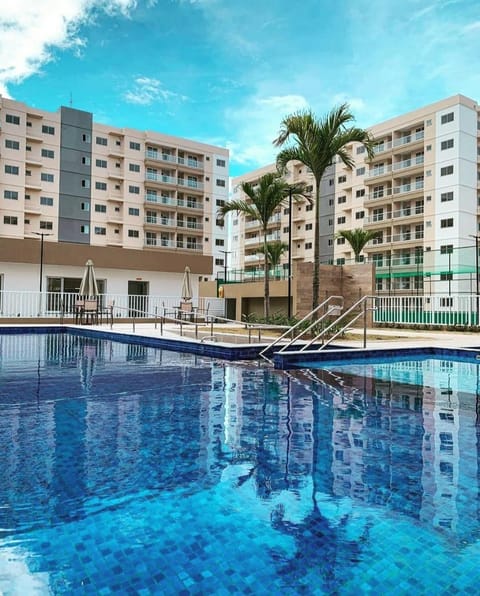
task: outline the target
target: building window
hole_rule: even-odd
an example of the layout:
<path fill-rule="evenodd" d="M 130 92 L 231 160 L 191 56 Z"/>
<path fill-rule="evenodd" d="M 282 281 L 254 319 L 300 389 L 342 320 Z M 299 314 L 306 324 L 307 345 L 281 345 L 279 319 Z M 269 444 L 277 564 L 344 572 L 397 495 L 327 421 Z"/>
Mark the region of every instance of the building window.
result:
<path fill-rule="evenodd" d="M 366 196 L 365 195 L 365 189 L 360 189 L 356 191 L 356 196 L 357 198 L 362 197 Z"/>
<path fill-rule="evenodd" d="M 219 167 L 225 167 L 226 165 L 226 160 L 221 159 L 217 159 L 216 161 L 216 165 Z"/>
<path fill-rule="evenodd" d="M 82 202 L 81 205 L 81 210 L 84 211 L 89 212 L 90 210 L 90 203 L 86 202 Z"/>
<path fill-rule="evenodd" d="M 94 233 L 97 235 L 106 235 L 106 228 L 104 227 L 95 227 L 94 229 Z"/>
<path fill-rule="evenodd" d="M 454 121 L 454 112 L 450 112 L 446 114 L 443 114 L 441 117 L 441 125 Z"/>
<path fill-rule="evenodd" d="M 449 165 L 441 168 L 440 173 L 441 176 L 445 176 L 453 174 L 454 170 L 454 166 L 453 165 Z"/>
<path fill-rule="evenodd" d="M 220 266 L 224 266 L 224 259 L 220 258 L 216 258 L 215 261 L 215 265 Z"/>
<path fill-rule="evenodd" d="M 339 204 L 346 203 L 347 198 L 344 194 L 343 196 L 339 196 L 337 200 L 338 205 Z"/>
<path fill-rule="evenodd" d="M 88 156 L 83 156 L 82 159 L 82 164 L 89 166 L 91 165 L 91 158 Z"/>
<path fill-rule="evenodd" d="M 310 203 L 306 205 L 306 212 L 312 211 L 313 207 L 313 205 L 314 204 Z"/>
<path fill-rule="evenodd" d="M 441 225 L 441 228 L 445 228 L 452 227 L 454 226 L 454 222 L 453 218 L 446 218 L 448 219 L 443 219 L 440 221 Z"/>
<path fill-rule="evenodd" d="M 345 263 L 345 258 L 337 258 L 336 263 L 338 265 L 344 265 Z"/>
<path fill-rule="evenodd" d="M 217 246 L 222 246 L 223 248 L 224 244 L 224 240 L 222 239 L 216 239 L 215 244 Z"/>
<path fill-rule="evenodd" d="M 328 239 L 328 246 L 332 246 L 333 245 L 333 241 L 332 239 Z"/>
<path fill-rule="evenodd" d="M 443 281 L 448 281 L 453 279 L 453 275 L 452 272 L 447 272 L 445 273 L 441 273 L 440 276 L 440 280 Z"/>
<path fill-rule="evenodd" d="M 285 234 L 289 232 L 289 228 L 290 227 L 287 226 L 283 227 L 283 233 L 285 233 Z"/>
<path fill-rule="evenodd" d="M 441 193 L 441 202 L 445 202 L 452 201 L 454 197 L 454 195 L 453 191 L 449 191 L 447 192 Z"/>
<path fill-rule="evenodd" d="M 345 183 L 347 179 L 346 175 L 343 175 L 338 177 L 338 183 Z"/>
<path fill-rule="evenodd" d="M 139 232 L 140 231 L 136 230 L 129 229 L 128 232 L 128 237 L 135 238 L 139 238 Z"/>
<path fill-rule="evenodd" d="M 46 125 L 42 125 L 42 133 L 52 135 L 56 134 L 55 133 L 55 128 L 51 126 Z"/>
<path fill-rule="evenodd" d="M 96 144 L 99 145 L 107 146 L 107 138 L 103 137 L 96 136 Z"/>
<path fill-rule="evenodd" d="M 106 191 L 107 189 L 107 183 L 103 182 L 100 182 L 96 181 L 95 186 L 96 189 L 99 190 Z"/>
<path fill-rule="evenodd" d="M 5 142 L 5 147 L 10 149 L 19 150 L 20 146 L 19 142 L 14 140 L 6 139 Z"/>
<path fill-rule="evenodd" d="M 83 134 L 82 135 L 82 141 L 88 143 L 92 142 L 91 141 L 91 137 L 90 134 L 86 133 L 85 133 Z"/>
<path fill-rule="evenodd" d="M 5 165 L 5 172 L 6 174 L 19 175 L 19 166 Z"/>
<path fill-rule="evenodd" d="M 344 237 L 340 237 L 338 238 L 337 239 L 337 245 L 341 245 L 345 244 L 345 239 Z"/>
<path fill-rule="evenodd" d="M 96 159 L 96 166 L 100 168 L 107 168 L 107 161 L 105 160 L 100 159 Z"/>
<path fill-rule="evenodd" d="M 129 163 L 129 171 L 136 172 L 140 172 L 140 165 L 136 164 Z"/>
<path fill-rule="evenodd" d="M 360 167 L 362 168 L 357 168 L 356 173 L 357 176 L 363 176 L 365 173 L 365 167 Z"/>
<path fill-rule="evenodd" d="M 41 173 L 41 181 L 50 182 L 54 182 L 54 174 L 45 173 Z"/>
<path fill-rule="evenodd" d="M 140 143 L 136 142 L 130 141 L 129 145 L 130 149 L 138 151 L 140 151 L 141 148 Z"/>
<path fill-rule="evenodd" d="M 85 224 L 85 225 L 80 226 L 80 232 L 83 234 L 89 234 L 90 230 L 89 224 Z"/>
<path fill-rule="evenodd" d="M 329 186 L 333 186 L 334 184 L 334 179 L 329 179 Z"/>
<path fill-rule="evenodd" d="M 104 213 L 106 213 L 107 210 L 106 205 L 99 204 L 95 204 L 95 212 Z"/>
<path fill-rule="evenodd" d="M 346 217 L 344 216 L 342 216 L 337 218 L 337 224 L 344 224 L 346 221 Z"/>
<path fill-rule="evenodd" d="M 90 188 L 90 180 L 88 179 L 82 179 L 81 182 L 81 186 L 84 188 Z"/>
<path fill-rule="evenodd" d="M 4 216 L 3 220 L 4 224 L 11 225 L 18 225 L 18 218 L 15 216 Z"/>
<path fill-rule="evenodd" d="M 220 179 L 216 179 L 216 185 L 220 187 L 225 187 L 226 185 L 226 184 L 225 180 Z"/>
<path fill-rule="evenodd" d="M 454 139 L 447 139 L 449 140 L 442 141 L 441 144 L 441 150 L 446 150 L 454 147 Z"/>
<path fill-rule="evenodd" d="M 308 231 L 313 229 L 313 225 L 312 223 L 308 223 L 307 225 L 306 223 L 305 230 Z"/>
<path fill-rule="evenodd" d="M 362 154 L 365 152 L 365 146 L 361 145 L 356 148 L 356 153 L 357 155 Z"/>
<path fill-rule="evenodd" d="M 140 187 L 131 185 L 129 187 L 129 193 L 134 194 L 140 194 Z"/>
<path fill-rule="evenodd" d="M 312 248 L 312 242 L 309 242 L 305 243 L 305 250 L 313 249 Z"/>
<path fill-rule="evenodd" d="M 16 191 L 8 190 L 4 190 L 4 199 L 17 200 L 18 200 L 18 192 Z"/>
<path fill-rule="evenodd" d="M 47 158 L 53 159 L 54 157 L 54 152 L 53 150 L 45 149 L 42 148 L 41 152 L 41 156 Z"/>
<path fill-rule="evenodd" d="M 53 223 L 49 221 L 40 221 L 39 225 L 40 229 L 51 230 L 53 229 Z"/>
<path fill-rule="evenodd" d="M 225 200 L 217 199 L 216 201 L 216 205 L 217 207 L 221 207 L 225 205 Z"/>
<path fill-rule="evenodd" d="M 365 213 L 362 209 L 362 211 L 357 211 L 355 215 L 356 219 L 363 219 L 365 215 Z"/>
<path fill-rule="evenodd" d="M 453 252 L 453 244 L 450 244 L 446 245 L 441 245 L 440 248 L 440 253 L 443 254 L 452 254 Z"/>
<path fill-rule="evenodd" d="M 128 210 L 128 214 L 134 216 L 139 216 L 140 214 L 140 212 L 139 208 L 129 208 Z"/>
<path fill-rule="evenodd" d="M 40 204 L 42 205 L 49 206 L 53 206 L 54 202 L 53 198 L 51 197 L 41 196 L 40 199 Z"/>
<path fill-rule="evenodd" d="M 12 124 L 19 125 L 20 123 L 20 117 L 9 114 L 6 114 L 6 122 Z"/>

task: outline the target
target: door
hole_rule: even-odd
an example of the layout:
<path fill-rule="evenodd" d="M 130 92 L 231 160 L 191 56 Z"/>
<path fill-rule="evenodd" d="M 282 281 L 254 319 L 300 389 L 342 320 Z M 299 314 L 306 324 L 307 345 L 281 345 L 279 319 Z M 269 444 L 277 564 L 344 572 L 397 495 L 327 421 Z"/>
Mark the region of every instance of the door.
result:
<path fill-rule="evenodd" d="M 131 317 L 143 317 L 147 315 L 148 311 L 148 304 L 149 282 L 139 281 L 128 281 L 128 293 L 129 315 Z"/>

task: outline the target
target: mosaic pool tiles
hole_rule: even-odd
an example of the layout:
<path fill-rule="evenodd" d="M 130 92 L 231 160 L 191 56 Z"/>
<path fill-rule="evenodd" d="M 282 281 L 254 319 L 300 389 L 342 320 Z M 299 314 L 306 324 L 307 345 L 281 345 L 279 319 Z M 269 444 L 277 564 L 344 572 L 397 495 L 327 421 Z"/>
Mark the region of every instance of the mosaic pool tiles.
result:
<path fill-rule="evenodd" d="M 262 365 L 217 361 L 206 357 L 65 334 L 0 338 L 0 468 L 5 472 L 0 493 L 0 594 L 353 594 L 378 592 L 391 594 L 478 593 L 479 541 L 479 449 L 475 385 L 478 364 L 433 359 L 362 367 L 358 364 L 285 374 Z"/>

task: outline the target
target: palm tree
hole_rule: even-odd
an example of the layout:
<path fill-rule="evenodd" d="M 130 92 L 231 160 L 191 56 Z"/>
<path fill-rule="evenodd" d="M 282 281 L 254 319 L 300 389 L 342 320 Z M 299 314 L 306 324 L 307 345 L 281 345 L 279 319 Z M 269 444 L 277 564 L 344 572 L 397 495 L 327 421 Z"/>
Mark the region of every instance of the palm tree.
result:
<path fill-rule="evenodd" d="M 355 257 L 355 262 L 360 262 L 360 254 L 364 248 L 367 243 L 378 236 L 379 232 L 367 230 L 360 228 L 350 230 L 343 230 L 338 233 L 336 237 L 343 237 L 350 245 L 354 253 Z"/>
<path fill-rule="evenodd" d="M 272 242 L 268 242 L 266 247 L 269 265 L 274 269 L 280 265 L 282 255 L 288 250 L 288 244 L 278 240 Z M 264 254 L 265 248 L 263 245 L 257 252 Z"/>
<path fill-rule="evenodd" d="M 264 274 L 264 315 L 267 320 L 270 313 L 269 272 L 269 262 L 267 246 L 267 232 L 269 223 L 275 213 L 288 197 L 291 191 L 296 198 L 303 192 L 303 185 L 298 185 L 293 188 L 281 177 L 278 172 L 264 174 L 255 185 L 247 181 L 241 183 L 241 189 L 247 196 L 247 200 L 238 199 L 227 202 L 219 210 L 220 217 L 224 217 L 228 212 L 235 211 L 257 221 L 261 226 L 263 234 Z"/>
<path fill-rule="evenodd" d="M 290 161 L 299 161 L 310 169 L 315 179 L 315 212 L 314 245 L 313 297 L 312 310 L 318 306 L 320 278 L 320 182 L 327 168 L 333 163 L 337 155 L 349 169 L 355 164 L 348 147 L 355 141 L 365 146 L 369 158 L 374 157 L 372 140 L 368 132 L 351 124 L 354 118 L 347 103 L 333 109 L 321 119 L 317 118 L 311 110 L 299 111 L 282 119 L 279 135 L 274 142 L 275 146 L 281 147 L 288 141 L 292 139 L 294 144 L 281 150 L 277 157 L 277 166 L 283 171 Z"/>

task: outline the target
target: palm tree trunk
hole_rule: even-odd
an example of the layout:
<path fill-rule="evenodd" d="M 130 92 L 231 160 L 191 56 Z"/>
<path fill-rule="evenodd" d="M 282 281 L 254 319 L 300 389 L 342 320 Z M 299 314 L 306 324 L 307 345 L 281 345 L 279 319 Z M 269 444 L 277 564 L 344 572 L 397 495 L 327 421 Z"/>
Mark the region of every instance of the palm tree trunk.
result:
<path fill-rule="evenodd" d="M 312 287 L 313 294 L 312 301 L 312 311 L 318 306 L 319 302 L 320 278 L 319 279 L 320 263 L 320 180 L 316 180 L 315 207 L 315 217 L 314 240 L 314 261 Z M 317 318 L 315 314 L 315 318 Z"/>
<path fill-rule="evenodd" d="M 264 316 L 266 321 L 269 317 L 270 306 L 269 285 L 269 263 L 267 247 L 267 230 L 265 227 L 264 232 Z"/>

